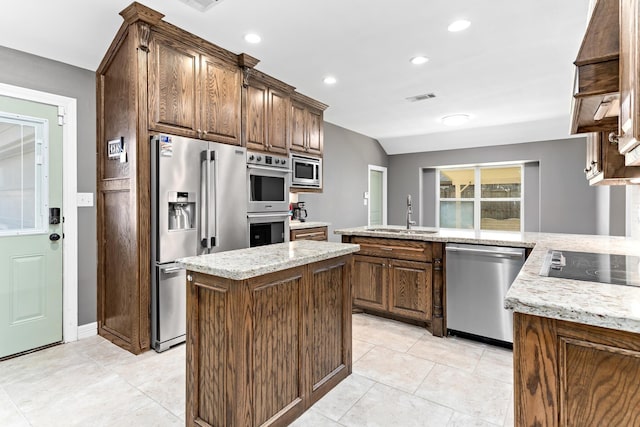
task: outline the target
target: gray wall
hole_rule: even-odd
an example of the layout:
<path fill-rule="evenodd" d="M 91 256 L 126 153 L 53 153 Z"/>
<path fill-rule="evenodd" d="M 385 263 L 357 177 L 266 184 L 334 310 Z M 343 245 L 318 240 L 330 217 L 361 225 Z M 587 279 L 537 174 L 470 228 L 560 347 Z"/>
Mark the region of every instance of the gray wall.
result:
<path fill-rule="evenodd" d="M 77 154 L 78 170 L 77 174 L 78 192 L 90 192 L 95 194 L 96 172 L 95 152 L 96 120 L 95 77 L 94 72 L 0 46 L 0 82 L 31 89 L 74 98 L 77 100 L 78 122 L 78 150 Z M 96 322 L 96 267 L 97 263 L 96 252 L 96 213 L 94 207 L 78 208 L 78 325 Z"/>
<path fill-rule="evenodd" d="M 405 224 L 406 194 L 417 198 L 420 192 L 421 168 L 449 165 L 484 163 L 503 161 L 539 161 L 539 216 L 540 232 L 554 232 L 596 234 L 598 230 L 597 192 L 595 188 L 589 186 L 584 176 L 585 142 L 583 138 L 563 140 L 527 143 L 459 150 L 451 150 L 397 155 L 389 156 L 389 224 Z M 414 218 L 420 218 L 419 206 L 414 209 Z"/>
<path fill-rule="evenodd" d="M 333 229 L 341 228 L 367 225 L 367 207 L 363 203 L 363 194 L 368 188 L 368 165 L 387 166 L 387 155 L 376 140 L 338 126 L 325 122 L 324 127 L 324 153 L 323 160 L 324 172 L 323 193 L 319 194 L 307 193 L 299 194 L 299 201 L 305 201 L 308 212 L 308 220 L 330 222 L 329 233 L 329 241 L 340 241 L 341 236 L 333 235 Z"/>

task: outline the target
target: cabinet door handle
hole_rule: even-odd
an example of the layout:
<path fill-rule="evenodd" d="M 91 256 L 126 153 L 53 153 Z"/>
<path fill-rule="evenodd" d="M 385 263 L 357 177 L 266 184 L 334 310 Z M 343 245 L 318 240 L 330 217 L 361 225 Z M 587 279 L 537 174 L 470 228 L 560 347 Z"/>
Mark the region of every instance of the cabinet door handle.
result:
<path fill-rule="evenodd" d="M 591 161 L 591 165 L 594 166 L 597 164 L 597 161 Z"/>
<path fill-rule="evenodd" d="M 393 251 L 393 248 L 391 247 L 380 246 L 379 249 L 387 251 Z"/>
<path fill-rule="evenodd" d="M 589 168 L 585 168 L 584 171 L 586 173 L 590 172 L 592 169 L 592 167 L 587 167 Z"/>

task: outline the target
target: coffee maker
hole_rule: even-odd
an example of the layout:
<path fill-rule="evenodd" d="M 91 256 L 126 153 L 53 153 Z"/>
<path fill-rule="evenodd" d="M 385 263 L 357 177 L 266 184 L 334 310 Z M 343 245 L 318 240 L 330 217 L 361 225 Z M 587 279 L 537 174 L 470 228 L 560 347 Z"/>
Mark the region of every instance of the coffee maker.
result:
<path fill-rule="evenodd" d="M 306 221 L 307 215 L 307 211 L 305 208 L 305 202 L 296 202 L 292 203 L 292 220 L 297 220 L 302 222 Z"/>

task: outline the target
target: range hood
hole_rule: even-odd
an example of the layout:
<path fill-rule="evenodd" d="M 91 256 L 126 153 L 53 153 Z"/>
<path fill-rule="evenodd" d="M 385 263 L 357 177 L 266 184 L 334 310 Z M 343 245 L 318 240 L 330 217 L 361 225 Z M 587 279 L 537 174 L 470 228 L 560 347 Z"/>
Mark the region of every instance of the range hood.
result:
<path fill-rule="evenodd" d="M 594 6 L 588 26 L 575 62 L 576 70 L 572 108 L 572 115 L 571 134 L 605 131 L 615 131 L 618 126 L 618 118 L 620 106 L 619 97 L 619 0 L 597 0 Z"/>

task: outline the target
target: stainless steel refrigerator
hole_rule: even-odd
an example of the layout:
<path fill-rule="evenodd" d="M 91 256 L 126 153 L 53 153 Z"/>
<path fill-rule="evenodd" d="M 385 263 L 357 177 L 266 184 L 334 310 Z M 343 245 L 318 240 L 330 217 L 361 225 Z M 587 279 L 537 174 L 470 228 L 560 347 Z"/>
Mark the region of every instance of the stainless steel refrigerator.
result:
<path fill-rule="evenodd" d="M 184 341 L 186 330 L 186 287 L 185 270 L 173 262 L 179 258 L 248 247 L 247 224 L 246 148 L 163 134 L 151 136 L 152 163 L 151 167 L 152 237 L 152 264 L 151 305 L 152 347 L 159 352 Z"/>

